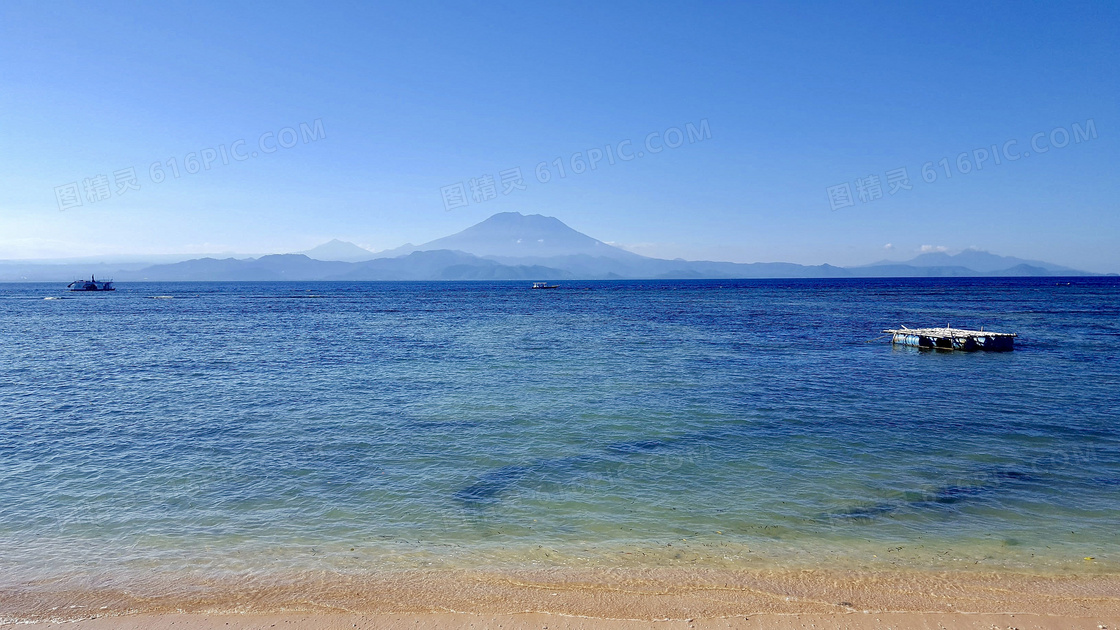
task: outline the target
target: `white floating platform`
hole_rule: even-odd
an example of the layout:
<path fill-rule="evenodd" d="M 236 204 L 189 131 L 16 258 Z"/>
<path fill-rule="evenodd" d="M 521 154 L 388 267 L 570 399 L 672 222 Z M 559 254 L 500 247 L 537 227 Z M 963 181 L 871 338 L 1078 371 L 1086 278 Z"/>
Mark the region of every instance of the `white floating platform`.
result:
<path fill-rule="evenodd" d="M 977 350 L 1009 351 L 1014 349 L 1014 339 L 1018 334 L 968 330 L 949 328 L 923 328 L 911 329 L 904 326 L 900 329 L 887 329 L 882 332 L 892 335 L 892 342 L 896 344 L 931 349 L 950 349 L 970 351 Z"/>

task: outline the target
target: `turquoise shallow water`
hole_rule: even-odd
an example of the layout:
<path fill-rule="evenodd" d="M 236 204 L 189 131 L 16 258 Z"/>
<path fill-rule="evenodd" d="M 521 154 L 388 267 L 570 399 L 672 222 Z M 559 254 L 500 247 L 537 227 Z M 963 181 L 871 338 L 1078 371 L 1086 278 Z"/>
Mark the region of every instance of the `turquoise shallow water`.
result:
<path fill-rule="evenodd" d="M 204 575 L 295 570 L 356 572 L 397 567 L 696 565 L 976 566 L 1038 571 L 1113 571 L 1120 566 L 1120 280 L 1083 279 L 1056 279 L 571 282 L 554 291 L 531 291 L 522 283 L 211 283 L 122 285 L 114 295 L 69 294 L 52 285 L 0 284 L 0 582 L 155 569 Z M 877 336 L 884 327 L 945 325 L 1021 333 L 1014 353 L 946 353 L 894 348 Z"/>

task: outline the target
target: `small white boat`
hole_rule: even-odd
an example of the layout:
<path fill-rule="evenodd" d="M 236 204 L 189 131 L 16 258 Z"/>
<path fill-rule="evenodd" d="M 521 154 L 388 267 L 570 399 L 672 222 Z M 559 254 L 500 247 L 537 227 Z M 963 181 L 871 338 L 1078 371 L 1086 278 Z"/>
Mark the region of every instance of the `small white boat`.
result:
<path fill-rule="evenodd" d="M 534 282 L 532 288 L 533 289 L 552 289 L 559 288 L 559 285 L 550 285 L 546 282 Z"/>

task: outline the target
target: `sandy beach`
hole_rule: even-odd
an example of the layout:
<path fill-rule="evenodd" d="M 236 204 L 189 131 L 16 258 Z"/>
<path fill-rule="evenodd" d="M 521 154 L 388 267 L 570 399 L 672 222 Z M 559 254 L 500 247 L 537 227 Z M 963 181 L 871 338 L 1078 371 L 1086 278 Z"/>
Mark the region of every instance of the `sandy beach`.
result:
<path fill-rule="evenodd" d="M 1036 576 L 1021 574 L 952 572 L 854 572 L 819 570 L 748 572 L 673 569 L 636 570 L 458 571 L 408 571 L 359 576 L 325 575 L 283 583 L 249 580 L 244 582 L 170 585 L 138 582 L 113 588 L 71 590 L 48 584 L 6 590 L 0 598 L 0 611 L 8 624 L 20 619 L 20 627 L 113 628 L 386 628 L 808 628 L 1114 628 L 1120 626 L 1120 575 Z"/>
<path fill-rule="evenodd" d="M 442 630 L 451 628 L 573 630 L 589 629 L 620 630 L 654 629 L 659 630 L 701 630 L 727 628 L 794 630 L 814 628 L 845 629 L 982 629 L 1028 629 L 1097 630 L 1116 627 L 1120 617 L 1087 616 L 1083 617 L 1018 614 L 908 613 L 892 612 L 868 614 L 762 614 L 744 617 L 647 620 L 584 618 L 538 613 L 494 615 L 462 613 L 398 614 L 318 614 L 226 615 L 182 614 L 97 619 L 67 624 L 45 623 L 19 627 L 36 628 L 67 628 L 75 630 L 146 630 L 160 628 L 173 628 L 189 630 L 268 630 L 274 628 L 293 630 L 343 630 L 357 628 L 411 628 L 417 630 Z"/>

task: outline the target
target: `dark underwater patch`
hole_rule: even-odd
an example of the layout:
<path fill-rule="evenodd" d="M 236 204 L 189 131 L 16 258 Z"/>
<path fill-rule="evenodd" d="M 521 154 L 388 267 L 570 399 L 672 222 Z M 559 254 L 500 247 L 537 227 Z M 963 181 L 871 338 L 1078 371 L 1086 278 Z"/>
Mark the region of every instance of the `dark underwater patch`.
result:
<path fill-rule="evenodd" d="M 665 449 L 669 447 L 669 443 L 663 440 L 642 440 L 636 441 L 620 442 L 608 445 L 607 450 L 620 453 L 647 453 Z"/>
<path fill-rule="evenodd" d="M 458 491 L 454 495 L 455 499 L 468 504 L 474 505 L 494 503 L 498 501 L 499 495 L 522 479 L 532 471 L 532 466 L 526 465 L 511 465 L 492 470 L 480 476 L 476 482 Z"/>
<path fill-rule="evenodd" d="M 927 509 L 935 509 L 984 498 L 1013 483 L 1031 482 L 1036 478 L 1032 475 L 1021 471 L 1007 469 L 987 471 L 980 475 L 977 483 L 967 484 L 947 484 L 925 491 L 914 491 L 904 492 L 899 500 L 881 502 L 842 510 L 822 515 L 818 520 L 835 520 L 868 521 L 905 511 Z"/>
<path fill-rule="evenodd" d="M 681 447 L 685 444 L 681 439 L 667 440 L 652 439 L 612 443 L 605 446 L 601 452 L 553 459 L 539 460 L 533 463 L 501 467 L 484 473 L 472 484 L 454 493 L 455 499 L 469 506 L 479 506 L 497 503 L 502 495 L 518 487 L 531 488 L 545 492 L 556 492 L 583 478 L 609 476 L 628 466 L 645 460 L 640 456 L 660 453 Z"/>

